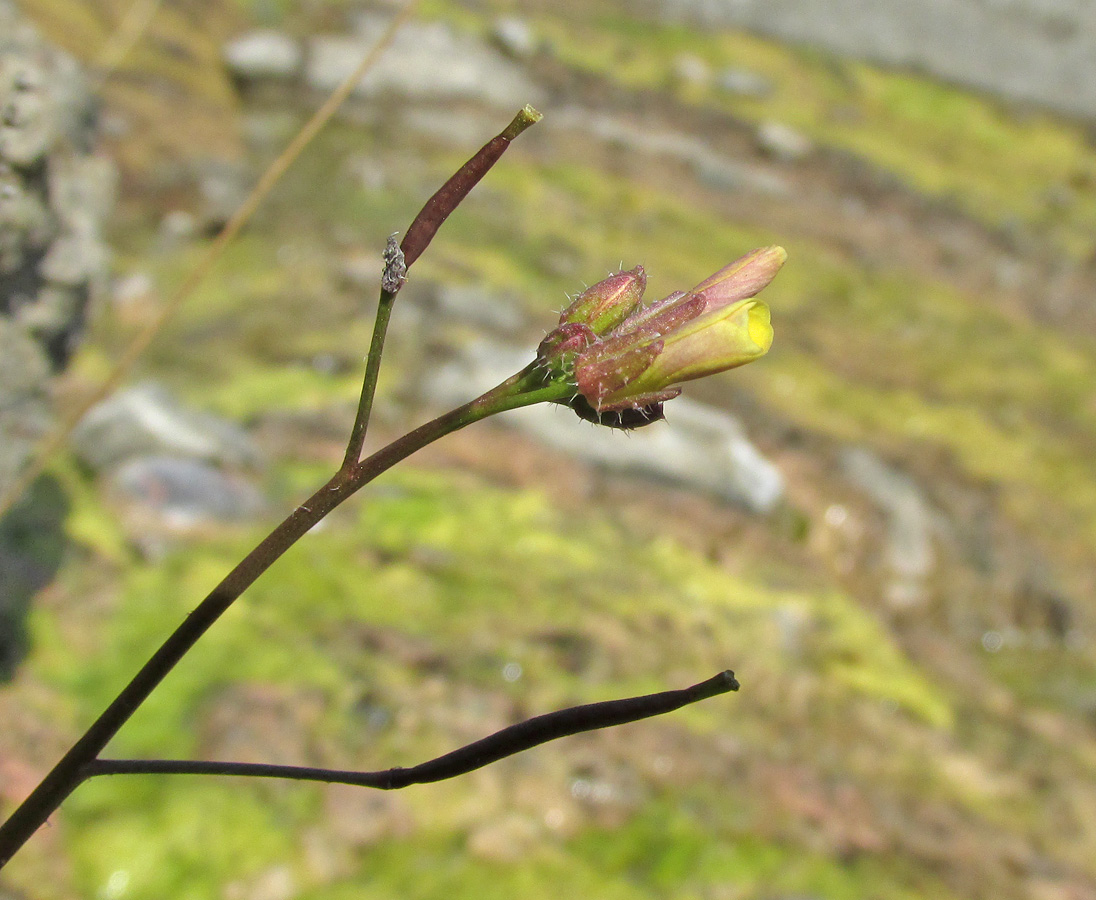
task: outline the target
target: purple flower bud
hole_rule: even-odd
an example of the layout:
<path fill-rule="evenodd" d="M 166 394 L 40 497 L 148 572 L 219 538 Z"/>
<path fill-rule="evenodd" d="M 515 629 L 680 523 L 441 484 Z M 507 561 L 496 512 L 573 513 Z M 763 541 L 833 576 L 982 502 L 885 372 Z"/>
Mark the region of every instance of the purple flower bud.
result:
<path fill-rule="evenodd" d="M 720 270 L 694 288 L 692 292 L 705 295 L 707 303 L 704 311 L 708 312 L 754 296 L 771 282 L 786 260 L 788 254 L 782 247 L 772 246 L 755 250 Z"/>
<path fill-rule="evenodd" d="M 539 362 L 553 375 L 563 375 L 572 371 L 578 354 L 596 341 L 597 337 L 588 325 L 577 323 L 567 323 L 561 325 L 548 334 L 538 347 L 537 356 Z"/>
<path fill-rule="evenodd" d="M 646 286 L 646 274 L 640 265 L 631 270 L 616 273 L 586 289 L 560 315 L 560 325 L 579 323 L 587 326 L 597 335 L 603 335 L 615 328 L 631 314 L 639 304 Z"/>
<path fill-rule="evenodd" d="M 680 394 L 677 384 L 742 365 L 766 353 L 773 336 L 767 305 L 752 298 L 773 279 L 787 257 L 783 248 L 771 247 L 753 251 L 702 282 L 691 291 L 674 293 L 644 309 L 633 308 L 608 334 L 591 326 L 597 337 L 576 348 L 567 360 L 583 403 L 598 414 L 653 407 Z"/>

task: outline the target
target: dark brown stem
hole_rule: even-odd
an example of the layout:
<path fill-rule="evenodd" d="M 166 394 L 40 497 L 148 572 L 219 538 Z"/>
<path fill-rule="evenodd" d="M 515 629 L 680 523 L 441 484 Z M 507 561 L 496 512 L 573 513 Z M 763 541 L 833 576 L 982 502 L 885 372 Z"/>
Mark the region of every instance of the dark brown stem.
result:
<path fill-rule="evenodd" d="M 339 783 L 388 790 L 454 778 L 544 743 L 586 731 L 601 729 L 664 714 L 680 708 L 740 688 L 733 672 L 728 670 L 689 688 L 568 708 L 526 720 L 442 756 L 410 768 L 399 767 L 371 772 L 279 765 L 208 761 L 112 759 L 91 761 L 82 771 L 83 777 L 130 774 L 184 774 L 264 777 Z"/>
<path fill-rule="evenodd" d="M 394 242 L 390 238 L 390 249 L 385 252 L 386 262 L 377 314 L 357 411 L 344 459 L 344 468 L 356 464 L 361 456 L 373 404 L 387 329 L 394 301 L 408 270 L 430 243 L 443 222 L 498 160 L 514 138 L 541 119 L 542 115 L 527 104 L 503 131 L 478 151 L 426 202 L 410 226 L 399 248 L 399 257 L 393 251 Z"/>
<path fill-rule="evenodd" d="M 413 431 L 367 459 L 359 462 L 375 391 L 385 336 L 395 291 L 385 287 L 382 292 L 359 405 L 344 461 L 338 472 L 310 498 L 302 504 L 225 577 L 174 632 L 86 732 L 0 828 L 0 869 L 86 776 L 82 774 L 132 714 L 216 620 L 264 572 L 303 535 L 342 502 L 382 472 L 439 437 L 493 413 L 535 402 L 560 399 L 558 388 L 544 388 L 532 366 L 476 400 Z M 501 156 L 511 140 L 542 117 L 527 105 L 504 131 L 473 156 L 428 202 L 412 223 L 402 245 L 405 267 L 409 267 L 426 247 L 444 220 Z"/>
<path fill-rule="evenodd" d="M 0 869 L 83 780 L 85 767 L 94 760 L 127 720 L 205 632 L 258 577 L 328 513 L 383 472 L 440 437 L 490 415 L 524 405 L 562 398 L 560 387 L 543 388 L 533 364 L 486 394 L 412 431 L 353 467 L 343 468 L 290 515 L 224 578 L 178 627 L 124 689 L 30 795 L 0 827 Z"/>

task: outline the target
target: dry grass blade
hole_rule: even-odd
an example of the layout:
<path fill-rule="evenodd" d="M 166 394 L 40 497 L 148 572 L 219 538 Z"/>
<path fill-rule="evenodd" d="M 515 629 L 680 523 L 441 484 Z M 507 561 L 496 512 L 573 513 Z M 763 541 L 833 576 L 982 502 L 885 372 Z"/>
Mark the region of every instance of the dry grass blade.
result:
<path fill-rule="evenodd" d="M 135 0 L 98 55 L 95 65 L 98 70 L 92 90 L 97 92 L 143 35 L 162 4 L 162 0 Z"/>
<path fill-rule="evenodd" d="M 130 343 L 107 378 L 69 413 L 58 427 L 39 445 L 33 458 L 19 477 L 15 478 L 0 499 L 1 517 L 41 472 L 55 452 L 65 445 L 76 426 L 86 413 L 115 389 L 166 323 L 208 273 L 230 242 L 234 239 L 281 177 L 346 99 L 363 76 L 376 62 L 402 26 L 412 16 L 419 0 L 408 0 L 361 62 L 333 92 L 283 151 L 265 171 L 247 197 L 226 223 L 196 266 L 171 295 L 157 316 Z"/>

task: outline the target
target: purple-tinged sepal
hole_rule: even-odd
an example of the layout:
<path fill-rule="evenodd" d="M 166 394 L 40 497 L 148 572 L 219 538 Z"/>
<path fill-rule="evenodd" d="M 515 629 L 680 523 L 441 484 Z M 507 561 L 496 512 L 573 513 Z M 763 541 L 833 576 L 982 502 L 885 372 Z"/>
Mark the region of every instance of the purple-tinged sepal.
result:
<path fill-rule="evenodd" d="M 619 325 L 639 306 L 646 286 L 646 274 L 640 265 L 630 270 L 618 272 L 584 290 L 560 315 L 560 325 L 575 323 L 586 325 L 597 335 L 604 335 Z"/>
<path fill-rule="evenodd" d="M 578 355 L 596 341 L 597 337 L 588 325 L 580 323 L 567 323 L 561 325 L 548 334 L 538 347 L 537 356 L 538 361 L 547 371 L 550 377 L 567 377 L 573 370 Z"/>
<path fill-rule="evenodd" d="M 646 308 L 634 308 L 608 335 L 598 331 L 596 338 L 567 358 L 567 364 L 573 366 L 573 382 L 586 404 L 598 415 L 656 406 L 677 395 L 680 383 L 724 371 L 754 360 L 768 351 L 773 337 L 768 306 L 753 297 L 771 281 L 787 257 L 785 251 L 777 246 L 755 250 L 708 278 L 689 292 L 676 292 Z"/>

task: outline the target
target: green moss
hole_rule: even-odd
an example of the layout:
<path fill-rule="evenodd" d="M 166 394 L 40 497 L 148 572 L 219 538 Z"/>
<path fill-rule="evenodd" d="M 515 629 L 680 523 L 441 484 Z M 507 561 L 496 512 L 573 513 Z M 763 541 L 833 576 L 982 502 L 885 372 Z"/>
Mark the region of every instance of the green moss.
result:
<path fill-rule="evenodd" d="M 844 688 L 861 695 L 891 702 L 913 713 L 935 728 L 950 729 L 954 724 L 954 715 L 948 702 L 930 680 L 914 669 L 889 637 L 886 629 L 843 597 L 816 600 L 817 615 L 821 630 L 820 644 L 824 649 L 820 655 L 820 663 L 826 682 L 836 681 Z"/>
<path fill-rule="evenodd" d="M 353 708 L 363 684 L 392 698 L 414 693 L 425 676 L 386 656 L 367 652 L 351 637 L 359 627 L 390 629 L 426 641 L 448 660 L 447 681 L 499 691 L 501 660 L 515 657 L 527 662 L 538 706 L 548 707 L 664 688 L 667 671 L 705 677 L 734 659 L 749 660 L 754 679 L 785 679 L 789 664 L 773 611 L 792 604 L 818 626 L 809 666 L 828 688 L 834 716 L 859 698 L 887 697 L 932 727 L 948 727 L 948 707 L 878 625 L 846 597 L 783 592 L 722 572 L 671 541 L 631 543 L 595 512 L 565 519 L 539 492 L 491 490 L 468 480 L 409 468 L 366 490 L 355 516 L 343 516 L 296 546 L 218 622 L 116 738 L 116 755 L 191 755 L 210 705 L 229 684 L 277 685 L 321 699 L 317 728 L 327 735 L 352 735 L 362 727 Z M 227 785 L 181 779 L 108 779 L 81 789 L 66 810 L 81 880 L 96 891 L 118 870 L 128 873 L 131 896 L 207 896 L 211 886 L 279 862 L 292 864 L 291 829 L 313 818 L 311 788 L 274 793 L 261 784 Z M 214 585 L 250 541 L 239 538 L 199 543 L 154 565 L 131 566 L 110 617 L 89 631 L 90 652 L 76 656 L 41 640 L 33 668 L 78 700 L 82 720 L 99 710 L 200 597 Z M 706 851 L 699 871 L 688 864 L 702 840 L 681 841 L 671 832 L 665 857 L 654 870 L 615 887 L 621 897 L 646 896 L 645 879 L 663 887 L 725 877 L 755 864 L 758 877 L 770 868 L 738 858 L 749 850 Z M 418 843 L 380 851 L 393 868 L 370 869 L 384 885 L 421 883 L 417 890 L 471 891 L 486 869 L 453 851 L 453 868 L 425 879 L 410 861 L 435 851 Z M 602 676 L 570 675 L 538 645 L 537 635 L 561 629 L 589 640 Z M 701 735 L 743 728 L 736 705 L 711 702 L 675 715 L 676 723 Z M 437 735 L 415 730 L 382 738 L 369 756 L 388 751 L 409 762 L 437 751 Z M 553 885 L 554 857 L 549 853 L 529 872 L 500 868 L 499 885 Z M 592 866 L 575 870 L 576 886 L 606 873 Z M 799 876 L 805 884 L 826 874 L 805 866 Z M 621 854 L 637 836 L 626 830 L 619 840 Z M 626 853 L 645 859 L 642 841 Z"/>
<path fill-rule="evenodd" d="M 1096 155 L 1079 126 L 1043 114 L 1011 115 L 990 99 L 921 77 L 861 63 L 836 60 L 818 52 L 798 49 L 730 29 L 706 30 L 650 21 L 633 13 L 605 14 L 602 7 L 569 6 L 564 14 L 543 8 L 530 19 L 535 33 L 547 40 L 562 63 L 635 91 L 662 91 L 688 104 L 723 110 L 748 121 L 778 119 L 794 126 L 821 144 L 849 151 L 923 192 L 956 204 L 992 228 L 1020 221 L 1077 257 L 1092 251 L 1096 209 L 1091 185 L 1096 182 Z M 766 77 L 775 88 L 765 99 L 727 97 L 716 88 L 676 83 L 672 69 L 679 53 L 702 58 L 715 73 L 727 66 L 747 68 Z M 473 31 L 478 26 L 459 5 L 436 0 L 427 13 Z"/>
<path fill-rule="evenodd" d="M 66 817 L 72 824 L 70 843 L 78 875 L 91 896 L 122 897 L 144 900 L 169 897 L 185 900 L 205 900 L 222 892 L 225 883 L 248 879 L 264 868 L 290 860 L 295 850 L 294 828 L 300 825 L 300 813 L 268 792 L 233 790 L 229 784 L 217 779 L 194 779 L 181 776 L 177 779 L 113 778 L 87 783 L 66 804 Z"/>
<path fill-rule="evenodd" d="M 551 850 L 551 845 L 536 847 L 518 861 L 511 863 L 489 862 L 470 855 L 462 844 L 440 841 L 415 841 L 414 843 L 392 842 L 370 849 L 367 862 L 360 874 L 341 883 L 306 893 L 305 900 L 388 900 L 391 896 L 419 900 L 443 897 L 459 900 L 511 900 L 516 897 L 532 900 L 546 900 L 564 895 L 605 897 L 609 900 L 638 900 L 651 896 L 646 890 L 606 876 L 600 867 L 566 859 Z"/>
<path fill-rule="evenodd" d="M 1028 526 L 1044 532 L 1048 540 L 1062 538 L 1062 546 L 1070 546 L 1079 537 L 1090 546 L 1096 538 L 1096 489 L 1088 475 L 1089 466 L 1082 446 L 1062 444 L 1050 430 L 1033 424 L 1021 429 L 1014 423 L 996 423 L 991 409 L 976 401 L 944 403 L 923 395 L 911 388 L 882 388 L 841 377 L 804 355 L 787 353 L 770 360 L 769 378 L 753 385 L 775 407 L 818 430 L 843 441 L 874 444 L 894 451 L 919 445 L 948 453 L 965 473 L 976 479 L 1004 487 L 1003 512 Z M 1065 522 L 1059 518 L 1064 511 L 1070 517 Z"/>
<path fill-rule="evenodd" d="M 954 896 L 927 873 L 907 870 L 897 861 L 866 858 L 844 864 L 824 855 L 763 838 L 755 829 L 729 829 L 690 812 L 689 805 L 670 799 L 652 803 L 624 827 L 610 831 L 591 831 L 572 843 L 571 850 L 576 857 L 602 869 L 608 875 L 643 890 L 644 896 L 707 897 L 715 891 L 733 889 L 734 896 L 753 897 L 805 893 L 829 900 L 855 900 L 867 896 L 911 899 L 929 894 L 941 897 Z M 737 805 L 732 786 L 724 800 L 727 807 Z"/>

